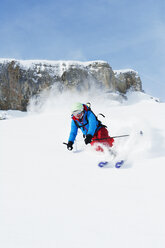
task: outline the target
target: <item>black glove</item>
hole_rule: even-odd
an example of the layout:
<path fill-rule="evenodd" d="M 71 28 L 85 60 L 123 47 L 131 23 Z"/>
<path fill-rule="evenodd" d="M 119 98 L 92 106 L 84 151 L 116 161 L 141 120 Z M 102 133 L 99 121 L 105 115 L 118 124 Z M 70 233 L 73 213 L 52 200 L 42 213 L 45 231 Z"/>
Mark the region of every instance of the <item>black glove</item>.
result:
<path fill-rule="evenodd" d="M 73 142 L 71 141 L 69 141 L 67 145 L 67 149 L 70 150 L 74 149 L 73 148 Z"/>
<path fill-rule="evenodd" d="M 87 133 L 85 140 L 84 141 L 86 145 L 89 143 L 91 143 L 92 139 L 92 135 L 88 134 Z"/>

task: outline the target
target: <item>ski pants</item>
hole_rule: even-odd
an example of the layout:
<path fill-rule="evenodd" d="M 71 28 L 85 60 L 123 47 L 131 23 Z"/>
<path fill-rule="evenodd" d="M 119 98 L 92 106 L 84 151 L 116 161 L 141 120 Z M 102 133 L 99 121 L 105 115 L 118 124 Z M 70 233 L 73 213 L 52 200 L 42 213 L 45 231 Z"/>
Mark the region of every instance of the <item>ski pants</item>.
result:
<path fill-rule="evenodd" d="M 104 151 L 103 147 L 98 144 L 100 144 L 104 145 L 108 147 L 112 147 L 113 145 L 114 139 L 109 136 L 108 131 L 106 128 L 107 127 L 101 127 L 94 135 L 92 139 L 91 145 L 93 146 L 94 144 L 96 151 L 100 151 L 102 152 Z"/>

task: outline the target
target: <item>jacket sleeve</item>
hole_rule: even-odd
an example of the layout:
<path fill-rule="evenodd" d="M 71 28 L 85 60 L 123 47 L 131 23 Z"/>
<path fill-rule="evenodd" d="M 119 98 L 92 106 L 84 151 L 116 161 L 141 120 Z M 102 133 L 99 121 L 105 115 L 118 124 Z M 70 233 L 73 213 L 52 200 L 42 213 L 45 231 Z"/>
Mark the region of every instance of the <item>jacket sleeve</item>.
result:
<path fill-rule="evenodd" d="M 75 123 L 73 119 L 71 122 L 71 129 L 68 141 L 72 141 L 74 144 L 75 139 L 77 135 L 78 128 Z"/>
<path fill-rule="evenodd" d="M 88 133 L 86 134 L 89 134 L 93 136 L 97 128 L 98 122 L 96 119 L 95 115 L 90 111 L 88 111 L 88 116 L 87 116 L 89 123 Z"/>

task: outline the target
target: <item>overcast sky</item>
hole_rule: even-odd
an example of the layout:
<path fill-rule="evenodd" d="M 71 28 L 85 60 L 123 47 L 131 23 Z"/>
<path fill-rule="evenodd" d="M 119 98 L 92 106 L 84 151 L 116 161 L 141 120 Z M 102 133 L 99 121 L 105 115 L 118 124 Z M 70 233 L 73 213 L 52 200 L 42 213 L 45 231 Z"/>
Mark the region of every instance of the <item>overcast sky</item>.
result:
<path fill-rule="evenodd" d="M 67 0 L 0 0 L 0 58 L 31 59 L 64 60 L 77 60 L 81 61 L 100 60 L 104 60 L 108 62 L 113 69 L 122 69 L 131 68 L 139 72 L 143 84 L 143 88 L 147 93 L 160 98 L 161 100 L 165 101 L 165 0 Z"/>

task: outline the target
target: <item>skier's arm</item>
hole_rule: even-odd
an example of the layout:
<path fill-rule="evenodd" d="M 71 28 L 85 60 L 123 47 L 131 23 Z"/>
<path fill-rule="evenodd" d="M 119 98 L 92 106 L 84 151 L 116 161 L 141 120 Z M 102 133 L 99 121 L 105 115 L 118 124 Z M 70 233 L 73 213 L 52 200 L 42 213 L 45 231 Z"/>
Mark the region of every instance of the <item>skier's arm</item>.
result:
<path fill-rule="evenodd" d="M 75 139 L 77 135 L 78 128 L 75 123 L 73 119 L 71 122 L 71 129 L 69 137 L 68 142 L 70 141 L 74 143 Z"/>

